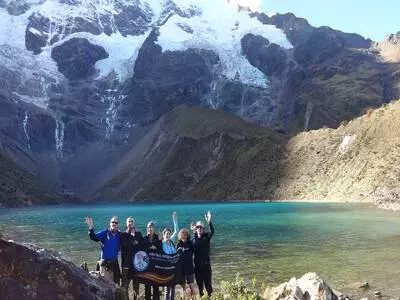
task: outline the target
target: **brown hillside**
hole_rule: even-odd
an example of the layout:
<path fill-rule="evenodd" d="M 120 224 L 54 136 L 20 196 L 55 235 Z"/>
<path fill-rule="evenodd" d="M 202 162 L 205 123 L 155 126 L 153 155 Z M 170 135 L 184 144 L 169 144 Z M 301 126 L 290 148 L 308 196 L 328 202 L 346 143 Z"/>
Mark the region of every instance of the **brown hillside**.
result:
<path fill-rule="evenodd" d="M 283 200 L 373 201 L 381 191 L 397 188 L 400 177 L 399 157 L 400 149 L 400 101 L 375 110 L 370 110 L 363 116 L 335 129 L 323 129 L 301 133 L 289 140 L 277 133 L 247 122 L 223 112 L 197 108 L 179 109 L 164 116 L 153 128 L 127 155 L 123 157 L 112 178 L 96 195 L 96 199 L 137 200 L 162 200 L 183 199 L 224 200 L 228 199 L 255 200 L 265 199 Z"/>
<path fill-rule="evenodd" d="M 283 174 L 280 180 L 280 187 L 275 195 L 280 198 L 304 199 L 315 200 L 319 199 L 332 200 L 373 200 L 379 191 L 386 188 L 391 189 L 398 186 L 400 177 L 399 157 L 400 149 L 400 102 L 398 101 L 375 110 L 371 110 L 361 117 L 341 126 L 337 129 L 324 129 L 301 133 L 290 140 L 286 147 L 286 159 L 281 163 L 284 167 Z"/>

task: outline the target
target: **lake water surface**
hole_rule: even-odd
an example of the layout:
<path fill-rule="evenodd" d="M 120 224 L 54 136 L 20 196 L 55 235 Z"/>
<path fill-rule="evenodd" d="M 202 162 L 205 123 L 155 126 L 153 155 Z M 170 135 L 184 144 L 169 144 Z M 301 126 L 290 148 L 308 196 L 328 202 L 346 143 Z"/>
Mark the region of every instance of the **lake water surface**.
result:
<path fill-rule="evenodd" d="M 382 211 L 368 205 L 352 204 L 316 203 L 202 203 L 198 204 L 120 204 L 106 205 L 56 206 L 10 209 L 0 208 L 0 225 L 4 237 L 18 241 L 29 242 L 58 251 L 78 264 L 85 260 L 92 269 L 99 254 L 100 245 L 89 240 L 83 216 L 92 215 L 96 230 L 107 228 L 110 216 L 117 215 L 120 220 L 120 229 L 124 229 L 125 217 L 134 216 L 138 230 L 143 232 L 148 221 L 155 219 L 157 230 L 172 226 L 171 215 L 172 211 L 177 211 L 180 227 L 188 228 L 191 221 L 204 220 L 204 213 L 208 210 L 212 211 L 216 233 L 212 241 L 213 280 L 217 283 L 224 279 L 233 279 L 238 272 L 247 279 L 256 278 L 258 282 L 273 285 L 286 281 L 291 277 L 314 271 L 326 280 L 332 288 L 348 293 L 356 293 L 355 285 L 359 281 L 368 281 L 372 290 L 381 290 L 385 294 L 395 297 L 400 297 L 400 213 Z"/>

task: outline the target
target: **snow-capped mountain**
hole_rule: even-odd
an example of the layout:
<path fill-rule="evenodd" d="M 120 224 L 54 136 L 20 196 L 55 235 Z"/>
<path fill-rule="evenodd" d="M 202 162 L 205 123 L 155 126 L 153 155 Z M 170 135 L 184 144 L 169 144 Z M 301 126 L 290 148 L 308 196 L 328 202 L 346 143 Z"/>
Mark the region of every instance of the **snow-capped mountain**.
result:
<path fill-rule="evenodd" d="M 290 14 L 269 16 L 238 5 L 239 1 L 221 0 L 24 0 L 17 1 L 2 0 L 0 6 L 0 140 L 5 146 L 1 149 L 13 160 L 60 190 L 77 192 L 81 195 L 90 195 L 109 178 L 114 166 L 144 135 L 159 118 L 178 106 L 200 106 L 227 111 L 247 120 L 280 130 L 291 131 L 337 125 L 348 114 L 326 99 L 333 96 L 332 85 L 323 83 L 334 75 L 357 71 L 369 53 L 349 48 L 367 49 L 371 42 L 358 35 L 342 33 L 326 27 L 314 28 L 307 21 Z M 349 110 L 353 116 L 370 103 L 386 101 L 379 99 L 371 101 Z"/>
<path fill-rule="evenodd" d="M 138 1 L 98 1 L 94 0 L 72 1 L 46 0 L 48 1 L 21 1 L 17 7 L 14 1 L 6 1 L 0 11 L 1 24 L 0 29 L 0 39 L 1 51 L 0 64 L 10 70 L 20 73 L 20 88 L 12 93 L 22 100 L 32 102 L 37 105 L 46 106 L 50 96 L 49 90 L 51 86 L 59 84 L 72 75 L 65 72 L 53 54 L 54 50 L 74 39 L 86 39 L 89 45 L 98 45 L 105 50 L 104 56 L 94 57 L 94 68 L 89 73 L 84 71 L 82 76 L 92 75 L 95 80 L 107 77 L 112 71 L 116 74 L 119 82 L 123 82 L 132 77 L 134 65 L 140 49 L 152 30 L 159 29 L 159 35 L 156 44 L 160 45 L 163 52 L 168 51 L 186 50 L 192 48 L 212 50 L 217 54 L 220 60 L 219 67 L 221 75 L 231 80 L 239 80 L 250 86 L 268 87 L 268 80 L 262 72 L 250 64 L 242 52 L 240 42 L 242 37 L 248 33 L 258 34 L 285 48 L 291 47 L 284 33 L 272 25 L 264 25 L 255 18 L 251 18 L 246 10 L 239 10 L 224 0 L 214 1 L 207 0 L 197 1 Z M 23 90 L 33 82 L 38 85 L 35 96 Z"/>

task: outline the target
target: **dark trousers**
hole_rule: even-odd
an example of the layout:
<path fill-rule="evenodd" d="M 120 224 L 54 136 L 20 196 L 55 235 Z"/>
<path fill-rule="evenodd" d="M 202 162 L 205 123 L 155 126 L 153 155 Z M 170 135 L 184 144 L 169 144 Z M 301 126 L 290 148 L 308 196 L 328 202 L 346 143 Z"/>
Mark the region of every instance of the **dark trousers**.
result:
<path fill-rule="evenodd" d="M 209 297 L 210 296 L 211 296 L 213 290 L 212 287 L 212 280 L 211 282 L 212 273 L 210 264 L 203 264 L 199 265 L 195 265 L 195 275 L 197 286 L 198 284 L 199 292 L 200 296 L 203 296 L 204 292 L 203 293 L 204 285 Z"/>
<path fill-rule="evenodd" d="M 125 299 L 128 300 L 129 300 L 129 292 L 128 290 L 131 279 L 133 282 L 133 299 L 136 300 L 138 299 L 139 291 L 139 283 L 134 281 L 133 278 L 133 273 L 131 269 L 123 268 L 122 271 L 122 285 Z"/>
<path fill-rule="evenodd" d="M 159 288 L 158 286 L 152 285 L 147 285 L 146 283 L 145 288 L 145 299 L 148 300 L 158 300 L 160 299 Z M 151 290 L 153 290 L 153 297 L 151 297 Z"/>

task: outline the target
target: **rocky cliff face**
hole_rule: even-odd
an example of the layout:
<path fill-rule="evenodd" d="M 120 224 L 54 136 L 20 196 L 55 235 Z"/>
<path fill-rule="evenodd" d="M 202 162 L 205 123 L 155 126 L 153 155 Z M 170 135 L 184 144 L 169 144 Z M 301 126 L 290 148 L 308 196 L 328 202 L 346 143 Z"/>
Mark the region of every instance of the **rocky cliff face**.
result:
<path fill-rule="evenodd" d="M 269 172 L 269 168 L 278 170 L 279 158 L 282 152 L 280 147 L 284 137 L 272 131 L 244 121 L 225 112 L 199 108 L 185 108 L 175 110 L 161 118 L 153 127 L 121 160 L 112 172 L 114 176 L 97 192 L 96 198 L 101 200 L 108 199 L 119 199 L 127 201 L 150 199 L 162 200 L 183 199 L 259 199 L 265 197 L 271 197 L 278 181 L 277 172 Z M 260 184 L 266 187 L 259 191 Z"/>
<path fill-rule="evenodd" d="M 94 299 L 98 300 L 103 299 L 117 299 L 115 284 L 104 279 L 94 277 L 84 270 L 80 269 L 71 262 L 62 257 L 57 253 L 31 245 L 25 244 L 20 244 L 10 241 L 6 241 L 0 238 L 0 299 L 55 299 Z"/>
<path fill-rule="evenodd" d="M 389 64 L 382 63 L 372 46 L 372 41 L 364 39 L 359 35 L 346 33 L 326 27 L 313 28 L 306 20 L 296 17 L 292 14 L 276 15 L 271 17 L 255 13 L 256 17 L 265 24 L 272 24 L 283 30 L 294 47 L 290 52 L 291 54 L 285 81 L 279 80 L 279 82 L 285 82 L 278 121 L 278 127 L 290 132 L 298 132 L 302 130 L 315 129 L 325 126 L 336 127 L 344 120 L 349 120 L 361 114 L 370 107 L 378 107 L 383 103 L 398 98 L 399 94 L 397 87 L 399 81 L 396 75 L 399 66 L 393 63 Z"/>
<path fill-rule="evenodd" d="M 181 105 L 221 109 L 247 120 L 290 134 L 325 126 L 336 127 L 343 121 L 361 114 L 366 108 L 387 102 L 399 92 L 396 68 L 392 63 L 382 63 L 369 48 L 371 42 L 355 34 L 348 34 L 325 27 L 314 28 L 305 20 L 290 14 L 269 16 L 233 6 L 229 1 L 155 1 L 151 0 L 119 1 L 96 1 L 26 0 L 0 2 L 0 76 L 4 79 L 0 84 L 0 128 L 2 140 L 12 161 L 61 193 L 73 194 L 89 200 L 109 180 L 121 157 L 128 155 L 160 117 Z"/>

